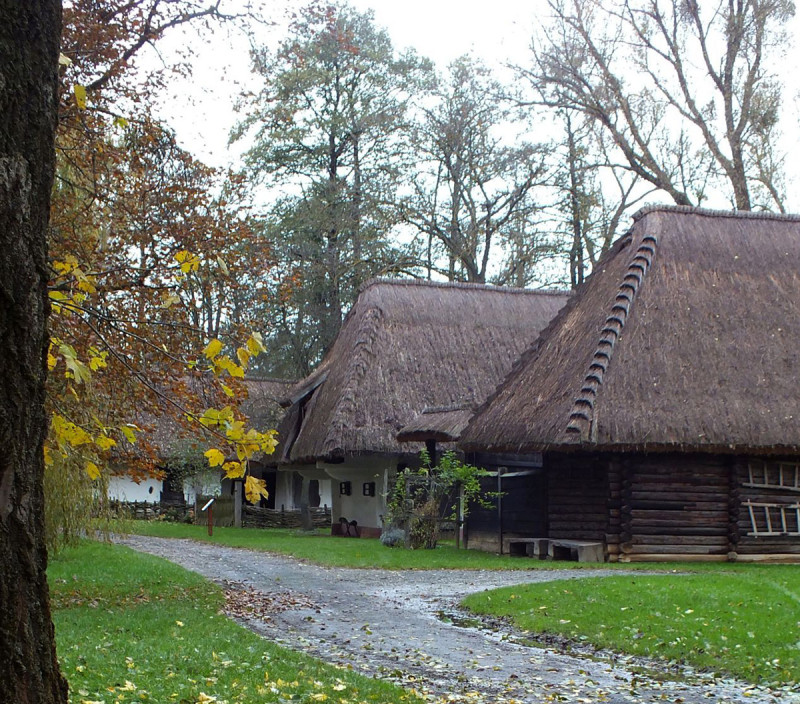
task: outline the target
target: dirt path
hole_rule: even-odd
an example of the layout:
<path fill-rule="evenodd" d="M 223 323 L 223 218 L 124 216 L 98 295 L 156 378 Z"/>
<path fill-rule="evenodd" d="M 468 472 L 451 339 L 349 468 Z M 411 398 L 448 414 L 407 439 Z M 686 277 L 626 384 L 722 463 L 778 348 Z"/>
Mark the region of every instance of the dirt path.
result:
<path fill-rule="evenodd" d="M 367 675 L 390 679 L 412 687 L 434 701 L 498 704 L 514 702 L 611 702 L 616 703 L 683 702 L 776 702 L 800 704 L 800 696 L 789 691 L 758 688 L 734 681 L 715 679 L 681 668 L 669 668 L 639 659 L 598 653 L 570 654 L 520 644 L 518 634 L 501 624 L 479 624 L 457 609 L 458 600 L 468 593 L 514 584 L 590 576 L 584 571 L 497 572 L 493 571 L 390 571 L 318 567 L 285 557 L 188 541 L 129 536 L 119 541 L 138 550 L 161 556 L 230 588 L 230 610 L 250 628 L 284 646 L 303 651 L 338 665 L 350 666 Z M 255 603 L 259 614 L 253 616 L 248 605 Z"/>

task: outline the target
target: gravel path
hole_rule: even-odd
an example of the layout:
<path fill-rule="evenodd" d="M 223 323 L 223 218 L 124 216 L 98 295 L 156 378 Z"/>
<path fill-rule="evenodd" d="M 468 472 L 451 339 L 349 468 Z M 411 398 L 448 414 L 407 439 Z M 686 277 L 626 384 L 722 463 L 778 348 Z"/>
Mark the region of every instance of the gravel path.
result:
<path fill-rule="evenodd" d="M 652 702 L 775 702 L 800 704 L 800 693 L 754 687 L 736 681 L 715 679 L 684 668 L 671 668 L 636 658 L 589 652 L 573 654 L 521 644 L 519 635 L 503 624 L 480 623 L 458 609 L 459 599 L 468 593 L 515 584 L 587 577 L 587 571 L 392 571 L 319 567 L 285 557 L 191 541 L 129 536 L 118 541 L 135 549 L 162 556 L 229 588 L 232 612 L 248 627 L 282 645 L 309 653 L 336 665 L 349 666 L 367 675 L 390 679 L 415 689 L 432 701 L 495 704 L 515 702 L 647 703 Z M 260 616 L 248 616 L 247 603 L 261 603 Z M 611 572 L 591 571 L 592 576 Z"/>

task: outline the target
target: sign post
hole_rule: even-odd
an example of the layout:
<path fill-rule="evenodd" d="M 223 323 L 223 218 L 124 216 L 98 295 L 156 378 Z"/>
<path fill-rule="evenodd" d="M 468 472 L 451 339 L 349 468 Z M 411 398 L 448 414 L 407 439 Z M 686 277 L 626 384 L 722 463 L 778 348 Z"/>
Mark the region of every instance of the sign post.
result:
<path fill-rule="evenodd" d="M 212 537 L 213 531 L 213 504 L 216 499 L 212 498 L 202 507 L 201 511 L 208 511 L 207 526 L 208 524 L 208 535 Z"/>

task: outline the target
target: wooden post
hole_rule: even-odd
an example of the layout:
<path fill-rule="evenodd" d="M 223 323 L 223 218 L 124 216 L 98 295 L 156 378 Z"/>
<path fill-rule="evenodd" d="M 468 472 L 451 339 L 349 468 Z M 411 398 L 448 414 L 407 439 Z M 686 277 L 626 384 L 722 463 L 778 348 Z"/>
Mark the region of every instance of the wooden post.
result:
<path fill-rule="evenodd" d="M 208 506 L 208 535 L 212 537 L 213 531 L 213 505 Z"/>
<path fill-rule="evenodd" d="M 243 480 L 234 480 L 234 526 L 238 528 L 242 528 L 242 512 L 243 490 Z"/>

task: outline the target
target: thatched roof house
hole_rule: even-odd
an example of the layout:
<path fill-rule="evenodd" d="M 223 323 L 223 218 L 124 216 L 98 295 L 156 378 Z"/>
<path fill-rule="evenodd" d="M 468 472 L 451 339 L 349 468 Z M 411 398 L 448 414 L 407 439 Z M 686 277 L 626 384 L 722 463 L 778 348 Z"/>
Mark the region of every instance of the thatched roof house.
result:
<path fill-rule="evenodd" d="M 800 395 L 793 384 L 800 367 L 800 218 L 767 214 L 714 212 L 681 207 L 653 207 L 636 214 L 632 231 L 620 239 L 476 416 L 462 436 L 461 445 L 467 451 L 544 453 L 550 533 L 605 541 L 612 556 L 679 554 L 718 555 L 779 552 L 800 553 L 800 513 L 793 508 L 800 499 Z M 586 494 L 573 510 L 557 502 L 569 498 L 559 481 L 575 481 L 583 472 Z"/>
<path fill-rule="evenodd" d="M 509 289 L 478 285 L 377 279 L 365 285 L 327 356 L 313 374 L 292 388 L 285 402 L 290 411 L 281 427 L 281 460 L 288 465 L 304 465 L 307 478 L 314 477 L 311 467 L 341 483 L 342 495 L 334 491 L 334 519 L 341 515 L 377 530 L 382 509 L 382 489 L 389 474 L 395 471 L 398 459 L 417 455 L 420 445 L 399 442 L 396 434 L 427 408 L 475 407 L 509 371 L 521 352 L 528 347 L 566 301 L 566 293 Z M 357 495 L 374 490 L 369 509 L 345 492 L 357 481 L 366 484 L 377 482 L 377 488 L 358 485 Z M 336 496 L 346 497 L 339 506 Z"/>

